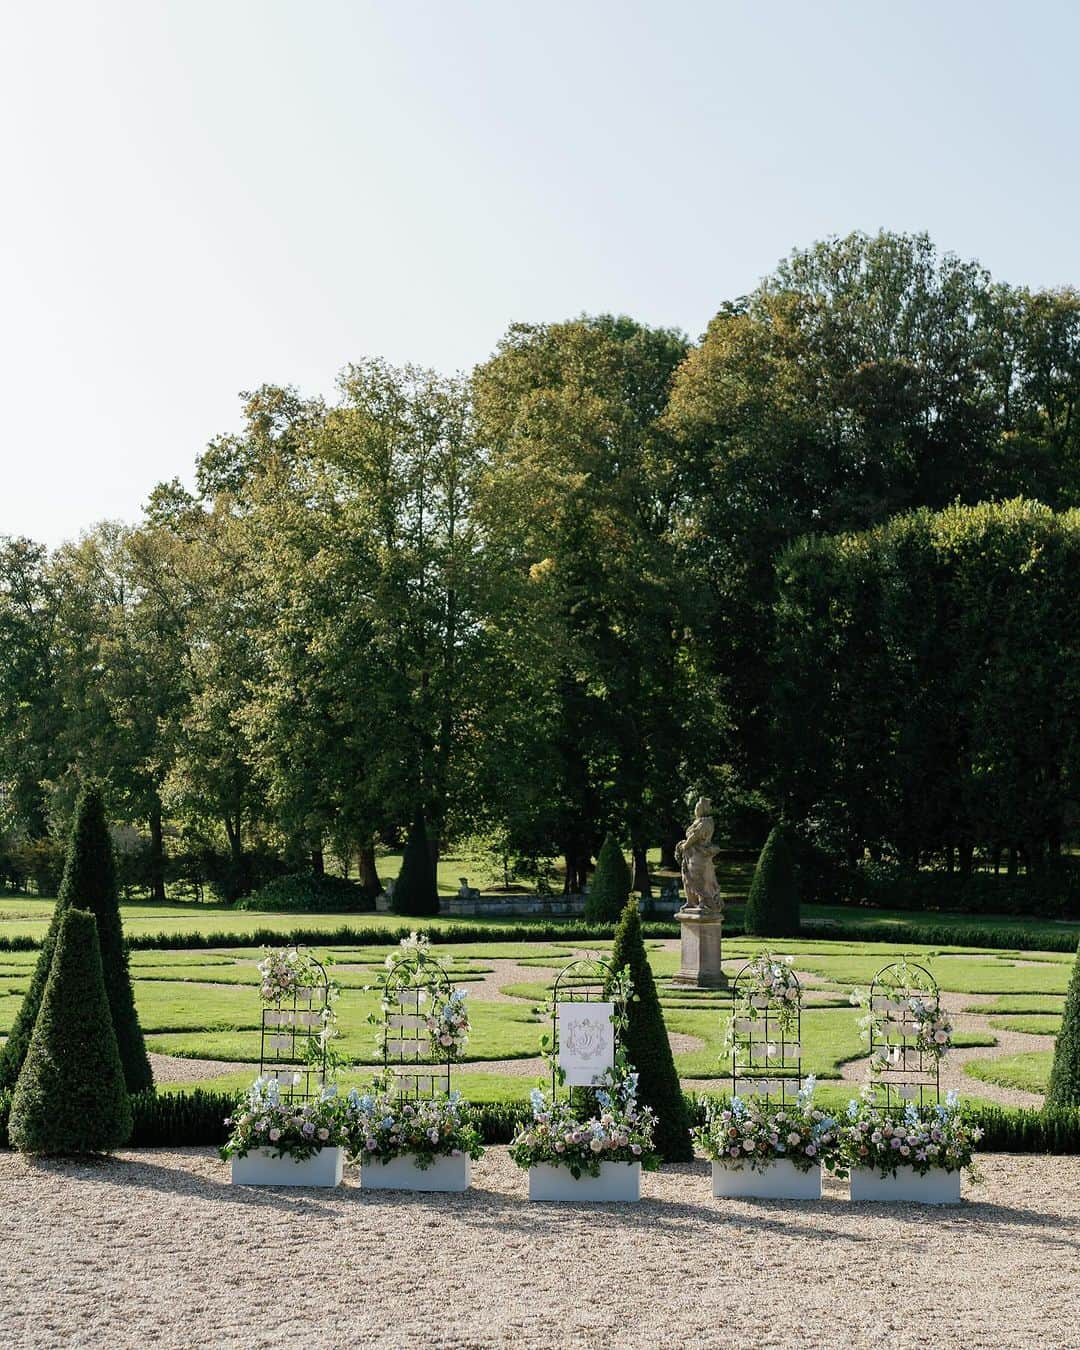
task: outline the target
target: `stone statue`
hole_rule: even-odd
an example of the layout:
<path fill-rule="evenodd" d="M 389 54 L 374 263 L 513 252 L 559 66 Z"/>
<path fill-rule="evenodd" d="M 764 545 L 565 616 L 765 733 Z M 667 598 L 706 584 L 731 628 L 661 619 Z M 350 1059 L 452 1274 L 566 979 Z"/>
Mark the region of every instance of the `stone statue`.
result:
<path fill-rule="evenodd" d="M 715 874 L 714 859 L 718 849 L 712 846 L 713 826 L 710 799 L 700 798 L 695 808 L 694 819 L 687 831 L 685 838 L 676 845 L 675 856 L 680 865 L 686 900 L 680 913 L 696 912 L 723 915 L 723 901 Z"/>

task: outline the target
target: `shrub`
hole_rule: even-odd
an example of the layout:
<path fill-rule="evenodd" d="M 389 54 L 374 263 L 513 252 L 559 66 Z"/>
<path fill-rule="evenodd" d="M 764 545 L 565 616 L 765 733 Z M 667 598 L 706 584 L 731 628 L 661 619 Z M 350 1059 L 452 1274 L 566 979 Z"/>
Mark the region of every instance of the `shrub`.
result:
<path fill-rule="evenodd" d="M 236 909 L 275 912 L 364 912 L 374 910 L 374 896 L 357 883 L 348 879 L 323 873 L 299 872 L 272 880 L 251 894 L 237 901 Z"/>
<path fill-rule="evenodd" d="M 655 1146 L 666 1162 L 691 1161 L 693 1153 L 689 1121 L 652 972 L 647 959 L 636 900 L 628 899 L 616 930 L 611 960 L 612 971 L 628 968 L 633 985 L 634 996 L 627 1010 L 628 1022 L 624 1035 L 624 1042 L 629 1060 L 638 1073 L 637 1100 L 655 1111 L 658 1118 L 655 1133 Z"/>
<path fill-rule="evenodd" d="M 440 912 L 436 880 L 423 813 L 418 808 L 405 848 L 401 870 L 393 891 L 393 908 L 395 913 L 411 916 L 433 916 Z"/>
<path fill-rule="evenodd" d="M 590 922 L 618 923 L 629 896 L 632 883 L 631 873 L 622 850 L 613 834 L 609 833 L 605 839 L 597 859 L 597 864 L 585 901 L 585 919 Z"/>
<path fill-rule="evenodd" d="M 1046 1108 L 1080 1108 L 1080 946 L 1079 944 L 1070 982 L 1061 1027 L 1057 1037 L 1055 1053 L 1045 1101 Z"/>
<path fill-rule="evenodd" d="M 755 936 L 784 937 L 798 934 L 800 926 L 798 880 L 786 827 L 781 824 L 772 830 L 761 852 L 749 890 L 744 913 L 744 926 L 747 933 Z"/>
<path fill-rule="evenodd" d="M 21 1151 L 38 1154 L 81 1154 L 107 1151 L 127 1143 L 132 1131 L 132 1114 L 104 982 L 97 925 L 90 911 L 68 908 L 63 915 L 56 939 L 53 961 L 25 1061 L 13 1094 L 8 1131 L 12 1145 Z"/>

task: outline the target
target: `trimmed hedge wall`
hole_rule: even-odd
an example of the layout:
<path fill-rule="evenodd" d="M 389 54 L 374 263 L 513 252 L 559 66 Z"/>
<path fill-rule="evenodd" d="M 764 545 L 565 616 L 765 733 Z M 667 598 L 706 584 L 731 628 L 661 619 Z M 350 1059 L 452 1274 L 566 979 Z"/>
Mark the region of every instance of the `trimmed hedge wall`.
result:
<path fill-rule="evenodd" d="M 130 1147 L 215 1147 L 224 1142 L 227 1131 L 222 1123 L 236 1105 L 236 1095 L 199 1091 L 161 1095 L 146 1092 L 132 1097 L 134 1128 Z M 966 1114 L 985 1131 L 980 1151 L 1064 1155 L 1080 1154 L 1080 1110 L 1040 1110 L 1032 1108 L 971 1107 Z M 517 1129 L 532 1116 L 526 1103 L 494 1103 L 473 1105 L 469 1110 L 487 1145 L 508 1145 Z M 0 1148 L 8 1147 L 7 1124 L 12 1094 L 0 1091 Z M 685 1100 L 692 1125 L 703 1124 L 706 1096 L 688 1095 Z"/>
<path fill-rule="evenodd" d="M 945 925 L 905 924 L 899 932 L 894 922 L 881 921 L 862 925 L 803 922 L 799 936 L 805 939 L 897 944 L 902 942 L 937 947 L 975 947 L 992 949 L 1073 952 L 1077 947 L 1074 933 L 1030 933 L 1019 929 L 989 928 L 956 929 Z M 335 929 L 296 928 L 286 932 L 258 928 L 245 933 L 165 933 L 134 935 L 128 941 L 129 950 L 176 950 L 285 945 L 298 943 L 326 946 L 342 945 L 395 946 L 413 930 L 408 924 L 395 928 L 367 928 L 345 925 Z M 580 920 L 553 920 L 496 927 L 462 924 L 437 930 L 437 942 L 446 944 L 604 939 L 614 937 L 613 924 L 593 924 Z M 642 919 L 643 934 L 648 939 L 665 939 L 680 936 L 676 921 Z M 0 938 L 0 951 L 30 951 L 39 949 L 40 942 L 30 937 Z M 725 920 L 725 938 L 745 937 L 741 922 Z"/>

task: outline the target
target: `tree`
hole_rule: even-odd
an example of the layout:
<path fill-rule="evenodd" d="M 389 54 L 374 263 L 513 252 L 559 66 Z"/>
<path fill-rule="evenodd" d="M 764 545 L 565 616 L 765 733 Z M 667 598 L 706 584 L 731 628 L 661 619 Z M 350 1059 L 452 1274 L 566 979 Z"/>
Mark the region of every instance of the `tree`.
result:
<path fill-rule="evenodd" d="M 96 785 L 89 785 L 80 792 L 71 831 L 65 868 L 54 912 L 31 981 L 0 1061 L 1 1082 L 9 1085 L 17 1079 L 27 1054 L 44 995 L 64 914 L 73 905 L 90 912 L 96 918 L 99 949 L 98 961 L 102 969 L 110 1015 L 128 1089 L 133 1093 L 153 1087 L 153 1078 L 135 1008 L 121 924 L 113 853 L 101 791 Z"/>
<path fill-rule="evenodd" d="M 772 937 L 797 935 L 800 927 L 798 879 L 786 825 L 780 824 L 772 829 L 761 851 L 747 896 L 744 924 L 747 935 Z"/>
<path fill-rule="evenodd" d="M 626 905 L 630 893 L 632 877 L 620 845 L 614 835 L 609 833 L 606 837 L 599 853 L 596 866 L 585 901 L 585 916 L 589 921 L 599 923 L 617 923 Z"/>
<path fill-rule="evenodd" d="M 438 915 L 439 907 L 435 868 L 432 858 L 423 812 L 418 809 L 405 848 L 400 873 L 393 890 L 393 909 L 398 914 L 412 916 Z"/>
<path fill-rule="evenodd" d="M 1078 946 L 1077 958 L 1074 964 L 1061 1026 L 1058 1034 L 1045 1103 L 1046 1108 L 1080 1108 L 1080 946 Z"/>
<path fill-rule="evenodd" d="M 638 1072 L 638 1099 L 652 1108 L 657 1113 L 656 1145 L 666 1162 L 691 1161 L 693 1156 L 689 1117 L 674 1060 L 653 975 L 647 959 L 637 902 L 630 898 L 625 906 L 615 932 L 611 963 L 612 972 L 627 968 L 633 985 L 633 996 L 627 1010 L 628 1018 L 624 1042 L 630 1062 Z"/>
<path fill-rule="evenodd" d="M 95 917 L 87 911 L 68 908 L 60 921 L 52 964 L 28 1052 L 13 1095 L 8 1131 L 13 1146 L 20 1151 L 45 1155 L 98 1153 L 122 1146 L 131 1137 L 132 1113 L 106 994 Z"/>

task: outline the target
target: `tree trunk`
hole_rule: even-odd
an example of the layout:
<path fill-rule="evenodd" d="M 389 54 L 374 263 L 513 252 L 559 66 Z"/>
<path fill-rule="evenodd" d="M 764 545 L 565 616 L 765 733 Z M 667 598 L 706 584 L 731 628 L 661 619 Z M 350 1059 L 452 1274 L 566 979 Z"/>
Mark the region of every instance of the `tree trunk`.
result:
<path fill-rule="evenodd" d="M 358 851 L 359 879 L 362 886 L 365 890 L 378 895 L 382 890 L 382 885 L 378 876 L 374 843 L 361 847 Z"/>
<path fill-rule="evenodd" d="M 958 847 L 959 869 L 961 877 L 965 879 L 970 878 L 972 872 L 973 850 L 973 843 L 967 839 L 961 841 Z"/>
<path fill-rule="evenodd" d="M 162 809 L 160 801 L 155 795 L 149 817 L 149 825 L 151 845 L 150 858 L 151 893 L 153 902 L 164 903 L 166 899 L 164 870 L 165 860 L 163 837 Z"/>
<path fill-rule="evenodd" d="M 633 871 L 632 890 L 646 897 L 651 897 L 651 883 L 647 860 L 646 849 L 641 844 L 632 844 Z"/>
<path fill-rule="evenodd" d="M 325 861 L 323 848 L 320 846 L 312 849 L 310 856 L 310 862 L 312 871 L 317 875 L 323 875 L 325 872 Z"/>
<path fill-rule="evenodd" d="M 1010 845 L 1008 851 L 1008 876 L 1009 880 L 1015 880 L 1018 872 L 1018 848 L 1014 845 Z"/>
<path fill-rule="evenodd" d="M 669 835 L 664 838 L 661 845 L 660 869 L 668 871 L 678 871 L 678 865 L 675 855 L 675 848 L 678 838 Z"/>

